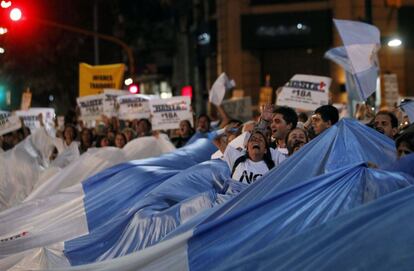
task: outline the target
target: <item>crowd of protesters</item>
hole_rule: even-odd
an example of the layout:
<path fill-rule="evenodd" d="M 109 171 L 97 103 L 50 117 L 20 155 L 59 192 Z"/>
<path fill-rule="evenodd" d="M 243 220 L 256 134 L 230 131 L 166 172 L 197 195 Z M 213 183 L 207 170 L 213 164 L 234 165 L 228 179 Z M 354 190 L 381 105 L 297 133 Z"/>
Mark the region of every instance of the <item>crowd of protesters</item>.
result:
<path fill-rule="evenodd" d="M 277 166 L 284 160 L 310 141 L 338 122 L 339 118 L 339 111 L 333 105 L 325 105 L 318 108 L 312 114 L 298 113 L 293 109 L 285 106 L 275 107 L 271 105 L 266 105 L 259 116 L 253 120 L 244 123 L 235 119 L 231 119 L 220 106 L 217 107 L 218 121 L 211 121 L 209 116 L 205 114 L 200 115 L 194 120 L 195 128 L 190 120 L 181 121 L 177 130 L 152 132 L 151 121 L 146 119 L 127 121 L 120 120 L 115 117 L 108 118 L 102 115 L 102 121 L 93 128 L 86 127 L 74 110 L 65 115 L 65 124 L 63 130 L 57 130 L 55 142 L 55 156 L 72 147 L 76 146 L 81 154 L 93 147 L 97 148 L 111 146 L 119 148 L 123 148 L 127 143 L 136 138 L 156 135 L 160 132 L 167 134 L 173 144 L 178 148 L 190 144 L 200 138 L 211 138 L 219 150 L 211 158 L 221 158 L 227 162 L 232 173 L 232 178 L 239 181 L 249 183 L 253 182 L 269 170 Z M 407 120 L 399 120 L 394 112 L 386 111 L 380 111 L 374 115 L 361 106 L 357 112 L 357 119 L 364 120 L 365 124 L 394 140 L 396 145 L 398 157 L 414 152 L 414 125 L 405 125 Z M 4 152 L 12 148 L 31 133 L 24 125 L 22 129 L 0 136 L 0 146 Z"/>

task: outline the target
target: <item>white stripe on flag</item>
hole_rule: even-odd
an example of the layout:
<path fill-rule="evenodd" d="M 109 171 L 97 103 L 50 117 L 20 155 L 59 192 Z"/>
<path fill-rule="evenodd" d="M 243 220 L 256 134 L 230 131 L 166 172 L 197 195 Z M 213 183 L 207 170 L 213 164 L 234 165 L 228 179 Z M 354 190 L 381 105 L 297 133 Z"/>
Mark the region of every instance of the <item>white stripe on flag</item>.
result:
<path fill-rule="evenodd" d="M 182 234 L 168 240 L 163 241 L 151 247 L 129 254 L 125 256 L 91 264 L 77 266 L 66 268 L 59 268 L 58 271 L 93 271 L 110 271 L 114 270 L 121 271 L 129 270 L 140 271 L 164 270 L 171 271 L 188 271 L 189 269 L 187 247 L 188 249 L 188 241 L 193 235 L 193 230 L 190 230 Z"/>
<path fill-rule="evenodd" d="M 88 233 L 88 226 L 83 202 L 84 194 L 81 183 L 61 191 L 55 195 L 27 202 L 13 208 L 8 209 L 0 213 L 0 259 L 29 249 L 47 246 L 59 242 L 69 240 Z"/>
<path fill-rule="evenodd" d="M 351 45 L 345 46 L 345 48 L 351 61 L 353 69 L 353 74 L 358 73 L 366 70 L 370 68 L 375 65 L 374 60 L 376 52 L 376 44 L 355 44 Z"/>

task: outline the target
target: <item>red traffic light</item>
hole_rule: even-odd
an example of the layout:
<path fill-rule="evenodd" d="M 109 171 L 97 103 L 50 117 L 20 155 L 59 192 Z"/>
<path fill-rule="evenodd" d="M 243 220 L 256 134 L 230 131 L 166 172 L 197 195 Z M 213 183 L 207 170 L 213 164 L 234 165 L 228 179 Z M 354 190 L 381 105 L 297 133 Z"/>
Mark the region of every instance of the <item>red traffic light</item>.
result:
<path fill-rule="evenodd" d="M 18 21 L 22 19 L 22 13 L 20 9 L 18 8 L 14 8 L 10 11 L 9 15 L 11 20 L 14 21 Z"/>
<path fill-rule="evenodd" d="M 187 96 L 191 98 L 192 98 L 193 93 L 193 89 L 192 86 L 188 86 L 190 85 L 182 87 L 181 91 L 181 95 L 183 96 Z"/>
<path fill-rule="evenodd" d="M 135 94 L 139 93 L 139 89 L 138 85 L 134 84 L 131 84 L 128 89 L 129 89 L 129 92 L 133 94 Z"/>

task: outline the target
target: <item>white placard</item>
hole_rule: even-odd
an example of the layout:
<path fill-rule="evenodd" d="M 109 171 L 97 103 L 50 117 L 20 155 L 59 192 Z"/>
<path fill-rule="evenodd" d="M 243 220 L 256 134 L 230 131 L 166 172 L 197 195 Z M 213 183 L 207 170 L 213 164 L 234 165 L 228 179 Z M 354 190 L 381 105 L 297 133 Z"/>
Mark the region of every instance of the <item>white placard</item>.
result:
<path fill-rule="evenodd" d="M 105 94 L 100 94 L 96 95 L 92 95 L 80 97 L 77 98 L 77 102 L 80 109 L 81 114 L 81 118 L 82 120 L 87 122 L 101 119 L 102 114 L 103 115 L 104 111 L 103 106 L 103 102 L 105 98 Z"/>
<path fill-rule="evenodd" d="M 298 74 L 293 76 L 291 80 L 283 87 L 277 98 L 276 104 L 282 106 L 288 106 L 294 108 L 308 110 L 312 111 L 323 105 L 327 105 L 329 102 L 329 97 L 328 93 L 331 82 L 331 78 L 319 76 Z"/>
<path fill-rule="evenodd" d="M 252 119 L 252 114 L 251 97 L 247 96 L 247 97 L 232 99 L 226 100 L 222 102 L 222 106 L 224 110 L 227 114 L 229 116 L 233 119 L 236 119 L 241 121 L 244 122 L 248 121 Z"/>
<path fill-rule="evenodd" d="M 119 107 L 118 111 L 118 115 L 119 119 L 126 120 L 140 119 L 144 118 L 148 119 L 150 118 L 149 97 L 145 95 L 139 94 L 132 95 L 125 95 L 117 97 L 117 102 Z"/>
<path fill-rule="evenodd" d="M 115 89 L 104 89 L 104 94 L 103 92 L 104 97 L 103 104 L 103 114 L 107 116 L 108 117 L 114 117 L 118 116 L 117 103 L 117 97 L 119 96 L 128 95 L 128 91 L 119 90 Z"/>
<path fill-rule="evenodd" d="M 221 104 L 225 95 L 226 90 L 235 87 L 235 81 L 233 80 L 229 80 L 228 76 L 224 73 L 222 73 L 216 80 L 213 84 L 210 91 L 209 96 L 209 101 L 215 105 L 218 106 Z"/>
<path fill-rule="evenodd" d="M 39 116 L 39 114 L 42 114 L 43 121 L 44 125 L 48 125 L 54 127 L 54 124 L 55 112 L 53 108 L 31 108 L 28 110 L 22 110 L 16 111 L 16 116 L 23 118 L 24 125 L 32 131 L 33 131 L 41 127 Z"/>
<path fill-rule="evenodd" d="M 160 130 L 175 129 L 179 128 L 180 121 L 185 120 L 189 120 L 193 127 L 193 119 L 191 109 L 191 101 L 190 97 L 186 96 L 179 96 L 166 99 L 150 99 L 150 109 L 152 117 L 152 126 L 153 130 Z"/>
<path fill-rule="evenodd" d="M 384 74 L 383 77 L 384 90 L 384 94 L 385 102 L 388 107 L 392 108 L 399 103 L 400 99 L 398 89 L 398 84 L 397 75 L 395 74 Z"/>
<path fill-rule="evenodd" d="M 10 115 L 10 113 L 6 111 L 0 111 L 0 136 L 1 136 L 10 132 L 17 130 L 21 128 L 21 122 L 19 118 L 20 117 Z"/>

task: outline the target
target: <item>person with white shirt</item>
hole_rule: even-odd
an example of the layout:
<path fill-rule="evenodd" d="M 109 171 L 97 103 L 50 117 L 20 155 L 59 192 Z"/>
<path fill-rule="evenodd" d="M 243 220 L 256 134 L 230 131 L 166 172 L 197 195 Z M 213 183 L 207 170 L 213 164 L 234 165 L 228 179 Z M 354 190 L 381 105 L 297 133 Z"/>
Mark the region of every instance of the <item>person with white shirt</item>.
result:
<path fill-rule="evenodd" d="M 250 184 L 256 181 L 270 170 L 281 163 L 287 157 L 278 151 L 269 147 L 267 135 L 260 129 L 254 129 L 251 133 L 248 139 L 245 150 L 241 150 L 234 147 L 230 144 L 227 147 L 224 153 L 224 159 L 227 163 L 231 171 L 231 175 L 232 179 L 245 183 Z"/>
<path fill-rule="evenodd" d="M 67 125 L 64 130 L 63 135 L 63 139 L 61 138 L 55 138 L 54 140 L 54 144 L 59 154 L 63 153 L 65 150 L 70 149 L 78 149 L 78 147 L 80 143 L 77 141 L 75 141 L 76 135 L 76 129 L 75 127 L 71 125 Z"/>
<path fill-rule="evenodd" d="M 273 114 L 270 126 L 272 131 L 272 139 L 270 145 L 271 147 L 276 149 L 286 155 L 288 155 L 287 143 L 285 140 L 288 133 L 293 129 L 295 129 L 298 121 L 298 117 L 294 109 L 286 106 L 281 106 L 276 108 L 273 112 Z"/>

